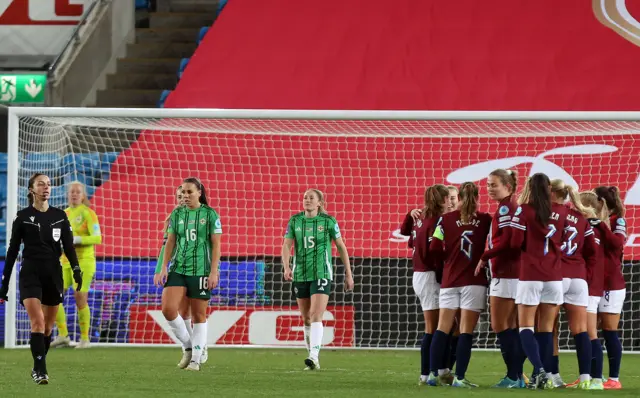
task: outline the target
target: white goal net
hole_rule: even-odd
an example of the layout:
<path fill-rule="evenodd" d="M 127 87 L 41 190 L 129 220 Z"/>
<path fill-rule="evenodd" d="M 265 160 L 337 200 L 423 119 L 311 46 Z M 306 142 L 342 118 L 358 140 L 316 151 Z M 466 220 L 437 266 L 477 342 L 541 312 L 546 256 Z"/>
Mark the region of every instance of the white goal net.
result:
<path fill-rule="evenodd" d="M 640 204 L 640 140 L 640 114 L 612 113 L 363 112 L 88 109 L 62 108 L 13 108 L 10 112 L 7 217 L 7 230 L 17 210 L 26 206 L 27 182 L 32 172 L 45 172 L 53 182 L 51 205 L 66 208 L 66 186 L 73 180 L 85 183 L 102 228 L 103 243 L 97 247 L 97 271 L 89 295 L 92 343 L 112 344 L 173 344 L 172 336 L 160 311 L 161 289 L 153 287 L 152 279 L 162 239 L 162 223 L 175 205 L 174 191 L 184 178 L 196 175 L 208 189 L 210 205 L 218 211 L 224 226 L 220 286 L 211 293 L 208 341 L 209 345 L 304 346 L 303 331 L 289 282 L 284 282 L 279 257 L 288 217 L 302 210 L 302 194 L 310 186 L 325 192 L 328 212 L 338 219 L 353 265 L 356 288 L 354 293 L 343 293 L 344 270 L 334 250 L 335 283 L 325 321 L 324 344 L 330 347 L 418 348 L 423 328 L 422 314 L 411 286 L 411 252 L 398 230 L 407 211 L 421 206 L 425 187 L 437 183 L 455 185 L 472 180 L 480 186 L 481 209 L 493 213 L 497 206 L 486 197 L 486 176 L 495 168 L 517 168 L 521 177 L 540 171 L 585 190 L 601 185 L 616 185 L 622 190 L 627 212 L 629 239 L 625 252 L 624 270 L 628 291 L 621 324 L 623 349 L 640 351 L 640 265 L 632 261 L 640 259 L 640 219 L 635 211 Z M 15 273 L 5 316 L 4 341 L 6 347 L 28 346 L 29 324 L 24 309 L 18 304 Z M 496 339 L 490 328 L 488 314 L 484 313 L 475 333 L 478 348 L 496 348 Z M 73 296 L 69 290 L 64 298 L 71 340 L 79 340 L 79 329 Z M 561 348 L 571 348 L 572 342 L 562 322 Z"/>

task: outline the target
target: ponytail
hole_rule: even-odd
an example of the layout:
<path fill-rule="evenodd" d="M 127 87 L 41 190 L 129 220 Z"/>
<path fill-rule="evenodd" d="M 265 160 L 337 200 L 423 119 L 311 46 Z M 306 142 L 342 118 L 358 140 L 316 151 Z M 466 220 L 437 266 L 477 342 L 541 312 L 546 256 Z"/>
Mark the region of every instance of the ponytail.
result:
<path fill-rule="evenodd" d="M 532 206 L 535 212 L 537 221 L 541 224 L 546 226 L 551 215 L 550 183 L 548 176 L 542 173 L 536 173 L 527 181 L 528 193 L 527 203 Z"/>
<path fill-rule="evenodd" d="M 607 207 L 611 210 L 611 212 L 619 217 L 624 217 L 626 211 L 620 196 L 619 189 L 614 186 L 599 186 L 594 191 L 599 199 L 603 199 L 606 203 Z"/>
<path fill-rule="evenodd" d="M 591 191 L 585 191 L 579 193 L 579 197 L 582 205 L 589 208 L 593 211 L 596 218 L 603 222 L 608 226 L 610 226 L 609 219 L 609 212 L 605 199 L 598 198 L 597 194 Z"/>
<path fill-rule="evenodd" d="M 445 201 L 449 194 L 449 188 L 441 184 L 435 184 L 435 185 L 428 187 L 425 192 L 425 201 L 424 218 L 431 218 L 443 215 Z"/>
<path fill-rule="evenodd" d="M 579 196 L 575 189 L 571 186 L 567 186 L 568 195 L 573 206 L 577 210 L 586 218 L 598 218 L 594 209 L 590 207 L 585 207 L 580 200 Z"/>
<path fill-rule="evenodd" d="M 461 214 L 461 221 L 464 223 L 468 223 L 475 214 L 477 210 L 478 204 L 478 197 L 479 191 L 477 186 L 472 182 L 464 182 L 460 187 L 459 196 L 460 194 L 461 203 L 459 207 Z"/>

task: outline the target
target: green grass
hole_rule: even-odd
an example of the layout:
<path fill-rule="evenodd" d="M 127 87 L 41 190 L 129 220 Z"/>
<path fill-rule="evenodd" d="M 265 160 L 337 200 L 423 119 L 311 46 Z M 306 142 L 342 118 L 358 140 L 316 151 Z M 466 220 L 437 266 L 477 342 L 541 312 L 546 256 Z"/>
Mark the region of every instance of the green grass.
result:
<path fill-rule="evenodd" d="M 175 367 L 180 355 L 180 349 L 154 348 L 93 348 L 82 351 L 64 348 L 52 350 L 47 358 L 51 384 L 37 387 L 30 379 L 32 360 L 29 350 L 0 350 L 0 397 L 72 397 L 76 396 L 143 397 L 151 396 L 164 397 L 192 394 L 196 396 L 229 396 L 324 397 L 377 397 L 384 396 L 407 397 L 430 395 L 488 397 L 515 395 L 525 397 L 543 394 L 584 395 L 605 395 L 640 397 L 640 355 L 627 355 L 623 357 L 621 380 L 625 390 L 619 391 L 588 392 L 573 390 L 536 391 L 518 390 L 498 390 L 487 388 L 503 375 L 504 364 L 498 352 L 474 352 L 466 378 L 482 386 L 471 391 L 444 387 L 418 387 L 419 353 L 415 351 L 390 351 L 322 350 L 321 355 L 322 370 L 315 372 L 302 372 L 305 350 L 221 349 L 210 349 L 210 359 L 200 372 L 189 372 Z M 562 354 L 560 362 L 564 381 L 573 381 L 576 375 L 577 362 L 574 354 Z"/>

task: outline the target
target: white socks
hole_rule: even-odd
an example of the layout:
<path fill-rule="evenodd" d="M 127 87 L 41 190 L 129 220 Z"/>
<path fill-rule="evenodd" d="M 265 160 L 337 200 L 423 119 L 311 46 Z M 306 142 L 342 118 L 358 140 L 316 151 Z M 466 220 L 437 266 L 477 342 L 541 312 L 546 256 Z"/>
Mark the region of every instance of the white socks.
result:
<path fill-rule="evenodd" d="M 207 343 L 207 322 L 203 323 L 197 323 L 193 325 L 193 332 L 192 341 L 193 346 L 192 357 L 191 361 L 199 364 L 202 354 Z"/>
<path fill-rule="evenodd" d="M 190 337 L 193 335 L 193 329 L 191 321 L 191 318 L 187 318 L 189 319 L 183 319 L 185 326 Z"/>
<path fill-rule="evenodd" d="M 305 345 L 308 352 L 310 351 L 310 342 L 311 326 L 304 325 L 304 335 Z"/>
<path fill-rule="evenodd" d="M 171 327 L 172 331 L 178 340 L 182 343 L 183 349 L 191 349 L 191 339 L 187 329 L 184 321 L 180 315 L 179 315 L 173 320 L 167 322 Z"/>
<path fill-rule="evenodd" d="M 310 348 L 309 352 L 311 359 L 318 360 L 319 353 L 321 348 L 323 335 L 323 326 L 322 322 L 312 322 L 310 328 Z"/>

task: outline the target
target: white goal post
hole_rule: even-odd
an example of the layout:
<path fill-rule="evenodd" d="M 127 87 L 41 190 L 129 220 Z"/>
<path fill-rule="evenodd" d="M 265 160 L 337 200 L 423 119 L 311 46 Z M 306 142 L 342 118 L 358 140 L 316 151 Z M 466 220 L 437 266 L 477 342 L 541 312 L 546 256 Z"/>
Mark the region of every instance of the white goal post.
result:
<path fill-rule="evenodd" d="M 303 191 L 314 186 L 327 195 L 327 211 L 337 218 L 353 263 L 356 286 L 354 293 L 343 293 L 343 268 L 334 252 L 335 280 L 325 321 L 324 345 L 335 348 L 411 349 L 419 347 L 423 318 L 411 285 L 411 252 L 398 230 L 408 210 L 421 206 L 425 187 L 437 183 L 455 185 L 471 180 L 480 186 L 481 209 L 493 213 L 497 206 L 487 198 L 485 177 L 495 168 L 516 168 L 522 185 L 526 176 L 540 171 L 587 191 L 599 185 L 617 185 L 622 191 L 629 233 L 623 269 L 627 280 L 627 296 L 620 326 L 624 351 L 640 352 L 640 230 L 640 157 L 640 112 L 315 111 L 307 110 L 140 109 L 19 107 L 9 109 L 6 220 L 6 246 L 10 239 L 12 221 L 18 209 L 26 206 L 27 179 L 35 171 L 49 175 L 53 182 L 51 205 L 66 208 L 66 186 L 75 179 L 85 183 L 102 228 L 103 243 L 96 248 L 97 269 L 89 300 L 92 316 L 90 338 L 95 345 L 168 345 L 174 341 L 159 309 L 159 291 L 151 282 L 162 238 L 162 223 L 175 204 L 174 190 L 184 178 L 197 175 L 208 189 L 209 204 L 220 213 L 223 224 L 221 286 L 213 292 L 210 306 L 208 344 L 219 346 L 268 347 L 303 347 L 301 325 L 289 283 L 282 280 L 279 254 L 288 217 L 300 211 Z M 18 300 L 16 264 L 11 281 L 4 325 L 4 347 L 11 348 L 28 346 L 29 322 Z M 497 348 L 486 311 L 476 330 L 475 347 L 485 349 Z M 71 292 L 66 292 L 65 301 L 70 337 L 77 339 L 77 322 Z M 572 349 L 565 322 L 561 321 L 561 349 Z"/>

